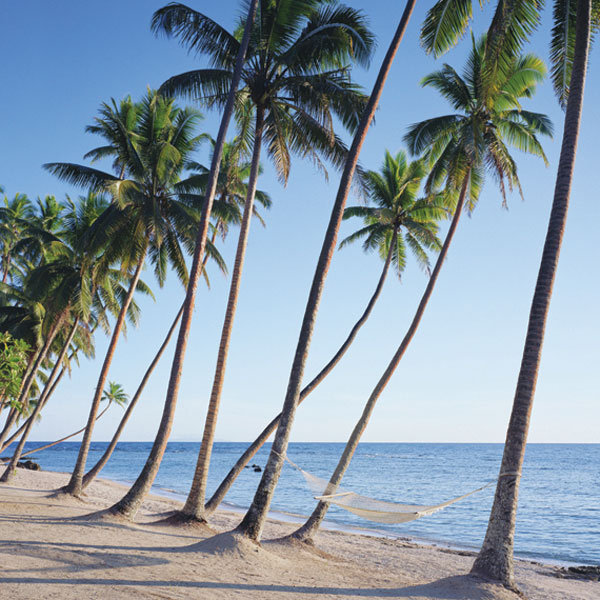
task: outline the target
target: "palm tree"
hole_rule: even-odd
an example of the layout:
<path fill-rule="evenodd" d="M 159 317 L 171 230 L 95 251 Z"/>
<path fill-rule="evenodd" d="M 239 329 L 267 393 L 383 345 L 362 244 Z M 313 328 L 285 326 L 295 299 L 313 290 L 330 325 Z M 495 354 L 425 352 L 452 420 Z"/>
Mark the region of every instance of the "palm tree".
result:
<path fill-rule="evenodd" d="M 366 251 L 377 249 L 384 262 L 383 269 L 375 289 L 363 313 L 351 329 L 349 334 L 332 358 L 302 390 L 299 397 L 299 404 L 321 383 L 340 361 L 369 317 L 380 295 L 391 264 L 399 277 L 403 271 L 406 261 L 406 246 L 408 245 L 415 255 L 420 265 L 428 270 L 430 265 L 424 247 L 439 250 L 440 244 L 436 237 L 437 227 L 436 221 L 446 215 L 442 197 L 437 197 L 426 200 L 417 200 L 416 195 L 426 171 L 425 165 L 419 160 L 409 164 L 403 151 L 394 156 L 387 152 L 381 174 L 371 170 L 364 175 L 367 190 L 374 206 L 360 206 L 350 207 L 345 210 L 344 219 L 359 216 L 365 220 L 365 226 L 344 240 L 340 247 L 359 239 L 366 238 L 363 247 Z M 218 506 L 239 474 L 276 428 L 280 418 L 278 414 L 244 452 L 223 480 L 205 506 L 205 514 L 211 514 Z"/>
<path fill-rule="evenodd" d="M 118 304 L 115 297 L 122 275 L 120 271 L 108 268 L 106 253 L 94 252 L 88 244 L 87 235 L 90 229 L 107 208 L 108 204 L 103 197 L 89 193 L 76 204 L 68 197 L 62 211 L 62 228 L 59 236 L 53 236 L 52 243 L 54 258 L 32 270 L 27 277 L 27 288 L 34 297 L 52 298 L 52 302 L 65 307 L 61 318 L 68 329 L 65 339 L 61 339 L 61 331 L 55 332 L 55 339 L 58 343 L 57 358 L 22 436 L 9 467 L 3 477 L 3 481 L 10 481 L 32 426 L 42 409 L 80 324 L 90 322 L 94 308 L 100 307 L 102 313 L 107 307 L 114 313 L 118 313 Z"/>
<path fill-rule="evenodd" d="M 311 286 L 292 365 L 287 389 L 279 422 L 269 458 L 252 503 L 237 531 L 248 538 L 258 541 L 268 512 L 274 491 L 280 475 L 299 398 L 301 385 L 315 322 L 325 281 L 337 240 L 337 236 L 343 215 L 346 201 L 357 166 L 359 155 L 379 102 L 383 88 L 393 61 L 413 11 L 416 0 L 408 0 L 398 26 L 383 61 L 369 99 L 360 119 L 351 147 L 346 158 L 338 190 Z"/>
<path fill-rule="evenodd" d="M 192 263 L 178 338 L 173 360 L 162 417 L 154 443 L 144 468 L 130 492 L 112 510 L 122 511 L 130 508 L 135 512 L 141 502 L 141 498 L 146 494 L 157 473 L 172 427 L 183 365 L 195 302 L 198 280 L 202 271 L 208 232 L 225 140 L 230 122 L 234 112 L 236 93 L 240 80 L 258 4 L 258 0 L 250 0 L 243 36 L 239 43 L 231 77 L 230 88 L 226 99 L 213 153 L 206 189 L 202 213 L 195 241 Z M 217 46 L 222 36 L 220 28 L 213 29 L 214 41 Z"/>
<path fill-rule="evenodd" d="M 76 185 L 84 185 L 93 190 L 108 190 L 113 197 L 113 202 L 97 221 L 90 235 L 92 243 L 100 247 L 109 247 L 114 257 L 122 260 L 125 271 L 130 264 L 133 269 L 128 292 L 116 322 L 99 376 L 91 406 L 86 429 L 72 476 L 64 491 L 77 497 L 81 493 L 83 476 L 92 433 L 104 387 L 128 309 L 139 282 L 141 272 L 148 254 L 154 263 L 155 273 L 160 284 L 164 282 L 169 261 L 183 283 L 187 284 L 188 274 L 177 231 L 189 227 L 194 218 L 185 203 L 177 199 L 175 188 L 190 156 L 203 138 L 193 133 L 200 116 L 194 109 L 178 109 L 172 100 L 149 90 L 147 95 L 139 105 L 132 104 L 128 97 L 119 105 L 113 100 L 111 105 L 103 104 L 95 124 L 87 130 L 104 138 L 107 144 L 91 151 L 87 156 L 95 160 L 110 156 L 114 157 L 113 167 L 117 174 L 113 174 L 85 166 L 69 163 L 48 163 L 45 168 L 63 180 Z"/>
<path fill-rule="evenodd" d="M 4 206 L 0 206 L 0 279 L 2 283 L 6 283 L 12 280 L 12 273 L 15 268 L 13 261 L 20 258 L 19 254 L 15 255 L 15 246 L 20 239 L 25 225 L 33 216 L 33 210 L 30 200 L 23 194 L 16 194 L 13 199 L 9 200 L 5 195 L 3 202 Z"/>
<path fill-rule="evenodd" d="M 460 190 L 453 217 L 442 248 L 414 317 L 400 345 L 372 392 L 350 436 L 330 481 L 331 489 L 335 490 L 341 481 L 378 400 L 399 364 L 416 332 L 432 294 L 464 207 L 472 210 L 478 199 L 481 184 L 486 170 L 491 171 L 499 183 L 500 190 L 506 203 L 506 186 L 520 188 L 515 159 L 509 153 L 506 143 L 546 159 L 537 134 L 551 134 L 551 125 L 544 115 L 524 111 L 519 104 L 522 97 L 531 97 L 538 82 L 543 80 L 546 71 L 543 63 L 533 55 L 520 56 L 496 69 L 490 69 L 486 63 L 486 38 L 482 37 L 472 48 L 463 77 L 447 64 L 440 70 L 425 77 L 421 84 L 433 87 L 441 93 L 459 113 L 426 120 L 410 127 L 406 139 L 412 152 L 417 155 L 427 150 L 432 166 L 426 188 L 428 192 L 445 177 L 448 191 Z M 311 542 L 329 507 L 329 503 L 320 500 L 311 516 L 291 537 Z M 492 72 L 494 82 L 486 81 Z"/>
<path fill-rule="evenodd" d="M 267 0 L 261 0 L 259 17 L 250 39 L 247 59 L 242 71 L 243 86 L 238 92 L 238 114 L 242 131 L 251 131 L 252 147 L 251 168 L 216 368 L 194 482 L 183 513 L 193 518 L 200 518 L 204 505 L 205 488 L 226 366 L 226 361 L 238 297 L 260 165 L 260 156 L 263 143 L 283 182 L 288 180 L 292 152 L 310 157 L 322 168 L 321 156 L 339 165 L 346 150 L 333 131 L 333 117 L 337 116 L 347 128 L 355 126 L 363 104 L 363 96 L 351 82 L 346 61 L 367 62 L 373 41 L 360 14 L 342 5 L 323 8 L 323 0 L 283 0 L 275 4 Z M 208 54 L 215 68 L 197 70 L 172 77 L 160 87 L 163 92 L 197 97 L 209 106 L 223 106 L 233 77 L 231 69 L 238 50 L 238 39 L 207 17 L 181 4 L 172 3 L 156 12 L 152 22 L 154 31 L 176 36 L 192 50 Z M 140 491 L 149 489 L 150 481 L 144 476 L 133 501 L 133 493 L 111 510 L 131 518 L 140 502 Z M 213 44 L 216 30 L 225 41 L 219 45 Z"/>
<path fill-rule="evenodd" d="M 221 270 L 226 273 L 225 265 L 214 245 L 217 235 L 225 239 L 231 223 L 239 223 L 240 219 L 239 205 L 243 202 L 247 186 L 245 181 L 249 175 L 250 165 L 247 161 L 240 161 L 240 145 L 235 140 L 224 145 L 216 192 L 218 197 L 213 206 L 213 214 L 216 219 L 211 240 L 207 242 L 207 252 L 204 257 L 203 264 L 207 285 L 206 265 L 209 257 L 214 258 Z M 145 373 L 127 409 L 103 455 L 82 479 L 84 489 L 92 482 L 109 460 L 128 421 L 136 405 L 142 394 L 146 384 L 165 350 L 183 314 L 184 307 L 182 304 L 157 353 Z M 193 186 L 205 191 L 210 171 L 203 165 L 191 161 L 187 166 L 195 172 L 187 181 L 193 182 Z M 269 195 L 257 189 L 256 198 L 265 207 L 269 207 L 271 203 Z M 191 194 L 182 194 L 179 196 L 188 201 L 197 202 L 197 197 Z M 255 210 L 254 215 L 265 225 L 260 214 Z M 189 235 L 188 242 L 193 244 L 193 236 Z"/>
<path fill-rule="evenodd" d="M 484 541 L 471 572 L 499 581 L 508 587 L 515 588 L 513 560 L 514 537 L 519 486 L 546 324 L 566 221 L 580 125 L 590 42 L 592 29 L 598 29 L 600 5 L 589 0 L 555 2 L 551 51 L 553 84 L 560 102 L 566 109 L 563 135 L 552 208 L 529 318 L 523 353 L 494 500 Z"/>

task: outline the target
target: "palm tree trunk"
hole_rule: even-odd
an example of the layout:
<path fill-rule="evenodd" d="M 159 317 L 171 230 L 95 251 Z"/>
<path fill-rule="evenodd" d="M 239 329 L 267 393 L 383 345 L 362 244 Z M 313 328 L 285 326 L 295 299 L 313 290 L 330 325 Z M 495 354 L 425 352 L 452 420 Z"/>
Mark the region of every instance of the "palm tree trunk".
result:
<path fill-rule="evenodd" d="M 385 263 L 376 288 L 363 313 L 351 330 L 346 339 L 332 358 L 300 393 L 298 405 L 318 386 L 335 367 L 344 355 L 354 340 L 360 329 L 368 319 L 379 297 L 388 273 L 398 233 L 395 229 Z M 222 501 L 238 476 L 278 426 L 281 415 L 280 412 L 265 428 L 255 440 L 240 457 L 228 473 L 205 506 L 204 513 L 205 518 L 214 512 Z"/>
<path fill-rule="evenodd" d="M 578 0 L 577 7 L 575 51 L 564 125 L 563 137 L 552 208 L 536 285 L 531 307 L 523 355 L 511 414 L 507 432 L 503 456 L 493 504 L 484 541 L 472 569 L 473 573 L 497 580 L 514 589 L 513 550 L 519 484 L 523 462 L 547 318 L 566 221 L 580 126 L 590 39 L 590 20 L 591 0 Z"/>
<path fill-rule="evenodd" d="M 102 456 L 94 466 L 84 475 L 82 483 L 82 489 L 84 489 L 92 482 L 109 460 L 128 421 L 137 403 L 141 396 L 146 384 L 168 345 L 173 334 L 182 316 L 184 308 L 182 304 L 162 344 L 153 360 L 149 366 L 136 392 L 128 406 L 113 436 L 109 445 Z"/>
<path fill-rule="evenodd" d="M 76 436 L 77 435 L 85 431 L 86 425 L 80 429 L 60 439 L 53 442 L 37 448 L 28 451 L 22 454 L 23 457 L 50 448 Z M 97 415 L 95 420 L 96 422 L 106 413 L 109 408 L 111 403 L 109 402 L 107 406 Z"/>
<path fill-rule="evenodd" d="M 376 403 L 392 376 L 405 353 L 416 332 L 432 294 L 462 213 L 469 182 L 469 172 L 467 172 L 462 187 L 459 198 L 450 227 L 430 278 L 413 319 L 397 351 L 373 390 L 356 425 L 353 430 L 327 488 L 329 494 L 334 493 L 350 463 L 362 435 L 368 424 Z M 314 511 L 307 521 L 290 536 L 301 541 L 311 541 L 325 516 L 329 506 L 329 502 L 319 501 Z"/>
<path fill-rule="evenodd" d="M 259 0 L 252 0 L 248 10 L 248 15 L 233 74 L 230 87 L 214 149 L 208 181 L 204 207 L 199 227 L 181 323 L 171 371 L 163 413 L 154 443 L 144 467 L 138 478 L 126 495 L 108 510 L 112 513 L 133 518 L 148 492 L 155 478 L 166 447 L 172 426 L 178 395 L 185 353 L 191 325 L 197 287 L 202 268 L 202 262 L 206 244 L 208 229 L 226 135 L 234 110 L 235 96 L 240 81 L 253 22 Z"/>
<path fill-rule="evenodd" d="M 21 457 L 25 443 L 32 429 L 34 424 L 44 405 L 48 394 L 56 377 L 70 345 L 76 332 L 79 322 L 79 317 L 75 317 L 74 321 L 68 336 L 59 354 L 43 391 L 34 410 L 27 421 L 25 429 L 9 464 L 0 478 L 0 481 L 8 483 L 12 480 L 16 472 L 16 468 Z"/>
<path fill-rule="evenodd" d="M 63 491 L 74 496 L 79 496 L 82 491 L 82 480 L 94 426 L 104 388 L 115 352 L 119 337 L 123 327 L 127 313 L 138 283 L 145 260 L 148 247 L 147 244 L 142 252 L 115 325 L 99 376 L 82 442 L 80 446 L 77 460 L 69 482 Z"/>
<path fill-rule="evenodd" d="M 229 293 L 219 347 L 214 378 L 206 417 L 203 435 L 191 488 L 180 516 L 187 519 L 204 521 L 204 508 L 208 473 L 226 369 L 227 359 L 239 293 L 246 249 L 253 212 L 254 201 L 260 165 L 260 158 L 264 120 L 264 107 L 257 107 L 252 162 L 243 215 L 238 241 Z"/>
<path fill-rule="evenodd" d="M 408 0 L 399 25 L 384 59 L 372 92 L 349 151 L 311 287 L 302 323 L 298 342 L 292 365 L 287 389 L 280 420 L 270 454 L 252 504 L 236 531 L 251 539 L 258 542 L 267 515 L 273 494 L 280 475 L 299 398 L 303 374 L 324 284 L 336 245 L 337 237 L 344 210 L 361 149 L 374 116 L 387 76 L 413 10 L 416 0 Z"/>
<path fill-rule="evenodd" d="M 46 357 L 57 333 L 66 315 L 65 310 L 56 320 L 50 329 L 42 347 L 31 364 L 28 375 L 24 379 L 19 396 L 18 403 L 23 404 L 27 401 L 29 393 L 34 382 L 38 371 L 42 363 Z M 0 434 L 0 447 L 2 447 L 7 437 L 19 414 L 19 410 L 15 408 L 9 412 L 4 428 Z"/>
<path fill-rule="evenodd" d="M 64 365 L 55 380 L 52 384 L 44 400 L 42 409 L 47 404 L 49 400 L 52 396 L 58 384 L 64 375 L 65 371 Z M 21 433 L 27 425 L 27 420 L 10 438 L 6 440 L 6 442 L 3 447 L 0 448 L 0 453 L 4 452 Z M 38 451 L 40 449 L 34 449 L 36 450 L 29 451 L 22 454 L 22 457 L 34 452 Z M 75 349 L 71 354 L 69 361 L 78 352 Z"/>

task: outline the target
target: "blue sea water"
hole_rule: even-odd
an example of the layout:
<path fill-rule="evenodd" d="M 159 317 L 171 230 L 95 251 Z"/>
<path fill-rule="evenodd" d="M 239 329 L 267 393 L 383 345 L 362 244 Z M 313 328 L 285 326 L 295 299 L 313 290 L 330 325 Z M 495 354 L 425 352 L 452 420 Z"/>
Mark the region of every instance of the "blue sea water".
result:
<path fill-rule="evenodd" d="M 600 444 L 530 444 L 527 449 L 521 485 L 515 545 L 515 554 L 528 558 L 584 564 L 600 564 Z M 343 483 L 343 487 L 364 495 L 388 501 L 418 504 L 436 504 L 476 488 L 494 479 L 498 472 L 502 450 L 501 444 L 362 443 L 358 448 Z M 492 486 L 436 514 L 406 524 L 388 525 L 363 520 L 335 506 L 331 507 L 326 520 L 332 525 L 361 527 L 396 537 L 406 537 L 467 548 L 478 548 L 484 536 L 494 491 Z M 187 494 L 194 470 L 199 443 L 173 442 L 168 445 L 155 485 L 156 492 L 167 490 L 179 494 Z M 327 479 L 335 466 L 343 448 L 341 443 L 291 443 L 287 455 L 305 470 Z M 272 510 L 301 515 L 311 514 L 315 502 L 301 475 L 286 465 L 275 495 Z M 102 473 L 103 477 L 127 483 L 135 481 L 152 445 L 146 442 L 120 442 Z M 209 479 L 209 489 L 213 490 L 246 447 L 245 443 L 215 443 Z M 45 470 L 71 471 L 80 444 L 67 442 L 33 455 Z M 249 506 L 261 474 L 246 468 L 227 495 L 226 502 L 241 507 Z M 108 444 L 95 441 L 91 447 L 88 465 L 93 465 Z M 268 443 L 251 462 L 264 467 L 270 447 Z M 26 450 L 43 445 L 39 442 L 29 442 Z"/>

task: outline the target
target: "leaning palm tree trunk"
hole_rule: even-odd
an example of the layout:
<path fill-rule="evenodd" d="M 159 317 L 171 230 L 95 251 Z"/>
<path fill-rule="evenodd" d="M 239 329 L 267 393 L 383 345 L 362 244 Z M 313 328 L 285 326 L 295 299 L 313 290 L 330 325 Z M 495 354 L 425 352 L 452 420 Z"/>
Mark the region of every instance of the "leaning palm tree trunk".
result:
<path fill-rule="evenodd" d="M 204 521 L 204 509 L 207 480 L 226 368 L 227 359 L 239 293 L 248 238 L 260 165 L 260 158 L 264 120 L 264 108 L 258 106 L 256 115 L 253 153 L 246 197 L 229 293 L 219 347 L 214 378 L 206 417 L 203 435 L 191 488 L 182 511 L 174 519 L 195 520 Z"/>
<path fill-rule="evenodd" d="M 302 402 L 326 377 L 332 371 L 342 358 L 354 340 L 360 329 L 368 319 L 379 297 L 388 273 L 398 233 L 395 229 L 384 266 L 375 290 L 362 314 L 351 330 L 348 336 L 331 360 L 327 363 L 309 384 L 301 391 L 298 404 Z M 255 440 L 240 457 L 228 473 L 205 506 L 205 518 L 215 511 L 226 495 L 237 477 L 278 426 L 281 413 L 270 422 Z"/>
<path fill-rule="evenodd" d="M 85 426 L 80 429 L 62 438 L 51 443 L 45 445 L 41 447 L 35 448 L 24 453 L 21 455 L 24 457 L 44 450 L 57 445 L 72 438 L 81 433 L 85 431 L 86 427 Z M 109 404 L 97 415 L 95 420 L 97 421 L 106 413 L 110 406 L 110 401 Z"/>
<path fill-rule="evenodd" d="M 303 374 L 324 284 L 334 251 L 346 201 L 348 196 L 362 146 L 376 110 L 387 76 L 413 10 L 416 0 L 408 0 L 399 25 L 384 59 L 372 92 L 349 151 L 316 269 L 305 310 L 280 420 L 267 464 L 252 503 L 249 509 L 237 530 L 248 538 L 258 541 L 267 515 L 273 494 L 280 475 L 298 402 Z"/>
<path fill-rule="evenodd" d="M 0 481 L 8 483 L 12 480 L 16 471 L 16 468 L 21 457 L 25 443 L 32 429 L 34 424 L 44 405 L 48 394 L 52 387 L 52 384 L 57 375 L 78 327 L 79 323 L 79 317 L 76 317 L 69 333 L 56 361 L 43 391 L 34 410 L 27 421 L 25 429 L 9 464 L 0 479 Z"/>
<path fill-rule="evenodd" d="M 29 393 L 34 382 L 38 371 L 42 363 L 45 359 L 64 319 L 67 312 L 63 312 L 56 320 L 50 329 L 43 345 L 32 364 L 28 376 L 26 376 L 23 382 L 19 396 L 18 402 L 22 405 L 27 401 Z M 0 448 L 4 445 L 5 441 L 19 414 L 19 409 L 13 408 L 9 413 L 4 428 L 0 434 Z"/>
<path fill-rule="evenodd" d="M 197 286 L 202 267 L 202 262 L 205 249 L 209 224 L 227 130 L 233 114 L 236 93 L 240 80 L 251 31 L 259 0 L 253 0 L 249 7 L 243 37 L 240 46 L 223 115 L 213 153 L 203 211 L 199 226 L 181 323 L 167 391 L 163 413 L 154 443 L 144 467 L 138 478 L 126 495 L 108 510 L 112 513 L 133 518 L 155 479 L 171 431 L 178 395 L 184 358 L 191 325 Z"/>
<path fill-rule="evenodd" d="M 372 414 L 376 403 L 392 376 L 405 353 L 417 330 L 435 286 L 441 269 L 454 235 L 462 212 L 469 182 L 469 173 L 467 173 L 464 180 L 455 212 L 445 240 L 433 270 L 414 317 L 398 349 L 381 377 L 372 392 L 357 423 L 354 428 L 329 483 L 328 489 L 335 489 L 339 484 L 352 459 L 353 455 Z M 314 536 L 326 514 L 330 504 L 320 500 L 314 511 L 307 521 L 290 536 L 301 541 L 309 541 Z"/>
<path fill-rule="evenodd" d="M 541 355 L 544 334 L 566 221 L 580 125 L 590 39 L 590 0 L 579 0 L 577 7 L 575 51 L 565 117 L 563 137 L 551 213 L 535 290 L 532 302 L 522 360 L 504 450 L 498 481 L 485 539 L 471 571 L 499 581 L 508 587 L 514 588 L 513 553 L 515 527 L 519 485 Z"/>
<path fill-rule="evenodd" d="M 147 249 L 147 244 L 142 252 L 125 298 L 117 319 L 99 376 L 82 442 L 80 446 L 77 460 L 69 482 L 63 491 L 74 496 L 79 496 L 82 491 L 82 480 L 94 426 L 100 403 L 109 371 L 128 310 L 137 286 L 145 260 Z"/>
<path fill-rule="evenodd" d="M 94 466 L 84 475 L 82 483 L 83 490 L 92 482 L 109 460 L 128 421 L 137 403 L 141 396 L 146 384 L 168 345 L 173 334 L 181 318 L 184 308 L 182 304 L 162 344 L 153 360 L 149 366 L 136 392 L 128 406 L 117 428 L 109 445 L 102 456 Z"/>

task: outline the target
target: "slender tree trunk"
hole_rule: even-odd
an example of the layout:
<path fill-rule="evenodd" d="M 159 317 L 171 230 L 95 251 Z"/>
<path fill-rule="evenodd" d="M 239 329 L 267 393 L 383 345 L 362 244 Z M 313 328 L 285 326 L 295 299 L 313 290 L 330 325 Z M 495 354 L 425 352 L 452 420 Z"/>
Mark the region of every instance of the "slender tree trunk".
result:
<path fill-rule="evenodd" d="M 187 289 L 184 309 L 172 366 L 162 418 L 154 443 L 144 467 L 138 478 L 126 495 L 108 510 L 113 514 L 133 518 L 150 489 L 158 471 L 168 440 L 172 426 L 178 395 L 185 353 L 191 325 L 197 287 L 202 268 L 202 262 L 205 249 L 208 229 L 227 130 L 234 110 L 235 95 L 240 81 L 253 22 L 259 0 L 252 0 L 249 8 L 244 32 L 238 55 L 213 154 L 207 187 L 205 202 L 197 236 L 189 282 Z"/>
<path fill-rule="evenodd" d="M 52 396 L 58 384 L 64 375 L 65 371 L 65 367 L 63 366 L 60 372 L 51 386 L 44 400 L 42 409 L 46 406 L 49 400 Z M 0 448 L 0 454 L 6 450 L 12 443 L 21 433 L 27 425 L 27 421 L 22 425 L 6 442 L 3 447 Z M 35 450 L 23 453 L 22 456 L 25 456 L 38 450 Z M 70 359 L 76 354 L 77 350 L 75 350 L 71 355 Z"/>
<path fill-rule="evenodd" d="M 462 213 L 469 182 L 469 172 L 464 180 L 455 212 L 443 245 L 414 317 L 398 349 L 381 377 L 372 392 L 357 423 L 354 428 L 328 485 L 328 493 L 334 493 L 350 463 L 357 446 L 368 424 L 376 403 L 392 376 L 405 353 L 416 332 L 432 294 Z M 307 521 L 290 536 L 301 541 L 311 541 L 325 516 L 330 504 L 323 501 L 319 501 L 314 511 Z"/>
<path fill-rule="evenodd" d="M 47 396 L 58 373 L 79 324 L 79 317 L 76 317 L 66 340 L 59 354 L 43 391 L 34 410 L 27 421 L 25 429 L 9 464 L 0 478 L 0 481 L 9 483 L 13 478 L 26 441 L 32 429 L 34 424 L 46 401 Z"/>
<path fill-rule="evenodd" d="M 162 344 L 153 360 L 149 366 L 136 392 L 126 410 L 109 445 L 102 456 L 98 461 L 83 478 L 82 487 L 84 489 L 92 482 L 109 460 L 128 421 L 137 403 L 141 396 L 146 384 L 168 345 L 173 334 L 182 316 L 184 307 L 182 305 L 175 318 Z"/>
<path fill-rule="evenodd" d="M 376 288 L 363 313 L 351 330 L 348 336 L 331 360 L 327 363 L 309 384 L 301 390 L 298 405 L 323 381 L 323 379 L 335 368 L 354 340 L 360 329 L 368 319 L 376 302 L 379 297 L 388 273 L 398 233 L 395 229 L 383 269 Z M 255 440 L 240 457 L 226 476 L 205 506 L 205 518 L 214 512 L 222 501 L 238 476 L 278 426 L 281 413 L 270 422 Z"/>
<path fill-rule="evenodd" d="M 413 10 L 416 0 L 408 0 L 398 28 L 384 59 L 368 103 L 360 122 L 349 152 L 317 265 L 306 306 L 279 424 L 267 463 L 251 506 L 237 529 L 238 533 L 258 542 L 267 515 L 274 491 L 280 475 L 299 398 L 304 369 L 324 284 L 336 245 L 337 237 L 348 195 L 362 145 L 374 116 L 387 76 Z"/>
<path fill-rule="evenodd" d="M 130 304 L 133 298 L 144 264 L 148 246 L 146 245 L 140 257 L 126 296 L 117 319 L 99 376 L 82 442 L 80 446 L 77 460 L 69 482 L 63 491 L 74 496 L 79 496 L 82 491 L 82 480 L 94 426 L 100 403 L 109 371 Z"/>
<path fill-rule="evenodd" d="M 472 572 L 499 581 L 508 587 L 514 588 L 513 548 L 519 485 L 538 373 L 545 329 L 566 221 L 580 126 L 590 38 L 590 0 L 578 0 L 577 7 L 575 51 L 564 125 L 563 137 L 552 208 L 536 285 L 531 307 L 523 355 L 504 450 L 494 501 L 484 541 L 473 566 Z"/>
<path fill-rule="evenodd" d="M 24 453 L 21 455 L 24 457 L 44 450 L 57 445 L 72 438 L 81 433 L 85 431 L 86 425 L 80 429 L 62 438 L 51 443 L 45 445 L 41 447 L 35 448 Z M 107 412 L 111 404 L 110 400 L 108 404 L 96 417 L 96 422 Z"/>
<path fill-rule="evenodd" d="M 206 417 L 203 435 L 191 488 L 180 516 L 185 519 L 199 520 L 204 521 L 204 507 L 208 474 L 225 374 L 228 354 L 239 293 L 246 249 L 253 212 L 254 201 L 260 165 L 260 158 L 264 120 L 264 108 L 259 106 L 256 113 L 254 144 L 250 175 L 248 185 L 229 293 L 219 347 L 214 378 Z"/>
<path fill-rule="evenodd" d="M 29 373 L 24 379 L 19 396 L 18 401 L 22 406 L 28 400 L 28 396 L 38 371 L 42 363 L 45 359 L 48 353 L 56 335 L 66 315 L 66 311 L 58 317 L 56 321 L 51 327 L 49 331 L 44 344 L 31 364 L 31 368 L 28 369 Z M 9 413 L 4 428 L 0 434 L 0 448 L 4 445 L 5 441 L 19 414 L 19 409 L 13 408 Z"/>

